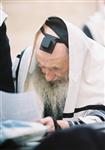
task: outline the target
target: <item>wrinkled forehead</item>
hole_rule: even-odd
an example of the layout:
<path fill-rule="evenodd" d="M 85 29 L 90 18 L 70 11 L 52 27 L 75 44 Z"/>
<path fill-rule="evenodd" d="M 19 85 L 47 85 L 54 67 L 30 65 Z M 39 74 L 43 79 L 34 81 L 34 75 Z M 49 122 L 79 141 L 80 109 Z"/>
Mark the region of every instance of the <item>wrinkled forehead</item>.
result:
<path fill-rule="evenodd" d="M 63 66 L 63 65 L 68 63 L 68 60 L 67 55 L 63 55 L 59 53 L 48 54 L 48 53 L 41 51 L 37 51 L 36 56 L 37 63 L 41 66 L 49 68 L 58 67 L 62 68 L 60 67 Z"/>
<path fill-rule="evenodd" d="M 44 51 L 40 50 L 40 41 L 37 45 L 36 43 L 36 57 L 40 59 L 47 60 L 55 61 L 56 60 L 61 60 L 59 59 L 63 60 L 61 59 L 67 59 L 68 55 L 68 51 L 64 44 L 59 43 L 57 44 L 56 45 L 52 53 L 48 53 Z"/>

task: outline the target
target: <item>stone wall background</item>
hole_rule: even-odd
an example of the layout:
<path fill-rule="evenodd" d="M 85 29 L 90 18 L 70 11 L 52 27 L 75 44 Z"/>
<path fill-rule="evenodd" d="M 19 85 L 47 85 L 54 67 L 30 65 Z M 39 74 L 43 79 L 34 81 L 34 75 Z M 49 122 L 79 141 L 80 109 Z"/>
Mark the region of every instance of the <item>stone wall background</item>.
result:
<path fill-rule="evenodd" d="M 98 6 L 97 1 L 99 0 L 67 0 L 69 1 L 63 0 L 58 1 L 56 0 L 51 0 L 47 1 L 43 0 L 42 1 L 38 0 L 3 0 L 2 3 L 4 11 L 8 14 L 8 19 L 6 20 L 8 37 L 9 37 L 11 49 L 11 52 L 13 60 L 18 52 L 23 49 L 32 44 L 34 39 L 34 34 L 36 30 L 44 21 L 46 17 L 51 16 L 56 16 L 58 15 L 65 18 L 66 19 L 75 24 L 81 28 L 84 23 L 88 18 L 90 16 L 96 11 Z"/>

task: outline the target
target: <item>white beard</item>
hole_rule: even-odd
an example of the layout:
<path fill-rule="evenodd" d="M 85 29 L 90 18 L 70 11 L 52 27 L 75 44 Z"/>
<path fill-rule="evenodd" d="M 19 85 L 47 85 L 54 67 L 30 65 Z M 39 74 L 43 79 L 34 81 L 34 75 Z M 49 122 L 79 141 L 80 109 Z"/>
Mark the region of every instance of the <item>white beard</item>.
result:
<path fill-rule="evenodd" d="M 61 119 L 63 114 L 64 107 L 67 94 L 68 85 L 68 81 L 67 77 L 66 79 L 61 79 L 63 80 L 56 81 L 53 83 L 47 82 L 45 79 L 43 74 L 38 66 L 37 65 L 34 73 L 34 85 L 36 90 L 40 96 L 42 101 L 44 105 L 44 117 L 47 116 L 51 116 L 55 118 L 56 119 Z"/>

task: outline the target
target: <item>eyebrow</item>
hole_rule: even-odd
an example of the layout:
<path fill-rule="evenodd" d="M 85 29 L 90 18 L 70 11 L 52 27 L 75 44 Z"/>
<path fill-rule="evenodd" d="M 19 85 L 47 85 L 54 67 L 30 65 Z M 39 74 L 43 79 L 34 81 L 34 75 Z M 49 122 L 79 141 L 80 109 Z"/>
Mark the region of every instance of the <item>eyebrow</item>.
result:
<path fill-rule="evenodd" d="M 41 67 L 45 67 L 51 70 L 52 69 L 56 70 L 57 69 L 61 69 L 61 67 L 54 66 L 48 67 L 45 66 L 40 64 L 41 63 L 37 62 L 38 66 Z"/>

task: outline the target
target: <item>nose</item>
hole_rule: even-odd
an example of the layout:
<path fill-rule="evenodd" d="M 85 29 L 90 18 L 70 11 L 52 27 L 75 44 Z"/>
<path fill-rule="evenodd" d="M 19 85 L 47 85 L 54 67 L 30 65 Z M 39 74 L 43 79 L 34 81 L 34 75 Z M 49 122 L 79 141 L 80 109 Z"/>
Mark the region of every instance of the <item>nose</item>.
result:
<path fill-rule="evenodd" d="M 45 73 L 45 79 L 48 81 L 53 81 L 55 78 L 55 74 L 51 71 L 47 69 Z"/>

